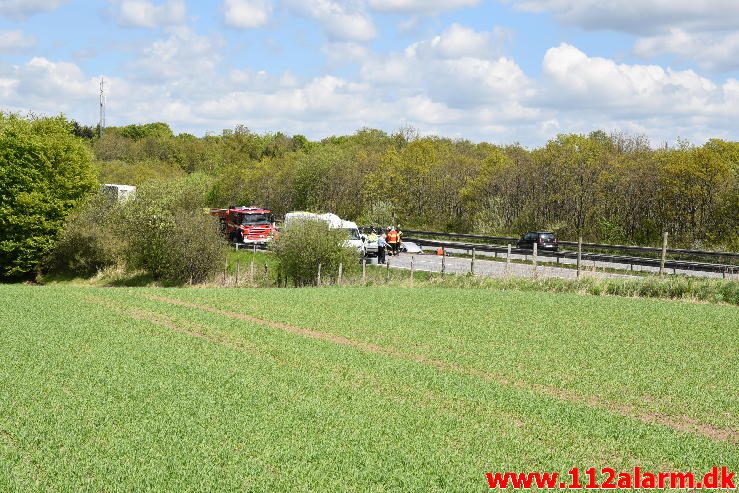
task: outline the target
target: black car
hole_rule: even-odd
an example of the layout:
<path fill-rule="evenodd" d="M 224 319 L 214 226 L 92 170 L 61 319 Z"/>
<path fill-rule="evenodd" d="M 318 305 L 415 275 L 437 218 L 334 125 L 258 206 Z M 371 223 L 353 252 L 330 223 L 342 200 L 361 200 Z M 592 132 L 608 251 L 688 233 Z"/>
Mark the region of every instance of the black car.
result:
<path fill-rule="evenodd" d="M 533 250 L 534 244 L 537 243 L 537 250 L 541 250 L 558 251 L 558 240 L 553 232 L 541 232 L 528 232 L 522 235 L 517 244 L 517 248 L 524 249 Z"/>

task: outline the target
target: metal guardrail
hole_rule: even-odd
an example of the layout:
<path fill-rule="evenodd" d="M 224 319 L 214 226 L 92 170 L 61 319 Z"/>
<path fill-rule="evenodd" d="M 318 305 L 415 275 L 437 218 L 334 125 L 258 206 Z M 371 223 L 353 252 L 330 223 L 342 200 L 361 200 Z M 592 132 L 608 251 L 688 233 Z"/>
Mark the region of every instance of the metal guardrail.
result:
<path fill-rule="evenodd" d="M 739 266 L 727 264 L 718 264 L 677 260 L 666 260 L 664 265 L 665 269 L 697 271 L 721 273 L 725 276 L 739 273 Z M 411 241 L 423 245 L 438 247 L 459 249 L 482 252 L 507 253 L 507 247 L 483 244 L 433 240 L 411 237 L 405 237 L 405 241 Z M 585 260 L 630 265 L 632 269 L 634 265 L 660 268 L 660 259 L 591 253 L 582 252 L 581 259 Z M 539 257 L 556 258 L 558 263 L 561 258 L 577 259 L 577 252 L 569 251 L 559 251 L 555 252 L 544 250 L 536 252 Z M 521 255 L 532 255 L 532 250 L 512 248 L 511 253 Z"/>
<path fill-rule="evenodd" d="M 457 238 L 478 240 L 480 241 L 503 242 L 515 244 L 519 238 L 515 237 L 504 237 L 469 234 L 434 232 L 411 230 L 406 230 L 404 234 L 413 234 L 423 236 Z M 657 247 L 634 246 L 590 243 L 582 243 L 583 248 L 588 248 L 603 249 L 630 252 L 648 252 L 661 253 L 662 249 Z M 668 249 L 665 251 L 669 254 L 688 255 L 708 257 L 717 257 L 734 258 L 739 259 L 739 253 L 685 249 Z M 559 241 L 560 246 L 578 247 L 578 242 L 563 241 Z"/>

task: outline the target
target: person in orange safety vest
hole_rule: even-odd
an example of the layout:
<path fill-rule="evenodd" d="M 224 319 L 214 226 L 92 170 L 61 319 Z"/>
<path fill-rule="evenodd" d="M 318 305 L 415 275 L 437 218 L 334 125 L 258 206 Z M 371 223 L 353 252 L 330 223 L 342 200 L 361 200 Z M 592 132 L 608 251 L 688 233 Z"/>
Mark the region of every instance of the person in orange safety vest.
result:
<path fill-rule="evenodd" d="M 389 249 L 393 252 L 393 256 L 398 254 L 398 247 L 399 237 L 397 232 L 393 226 L 387 234 L 387 241 Z"/>

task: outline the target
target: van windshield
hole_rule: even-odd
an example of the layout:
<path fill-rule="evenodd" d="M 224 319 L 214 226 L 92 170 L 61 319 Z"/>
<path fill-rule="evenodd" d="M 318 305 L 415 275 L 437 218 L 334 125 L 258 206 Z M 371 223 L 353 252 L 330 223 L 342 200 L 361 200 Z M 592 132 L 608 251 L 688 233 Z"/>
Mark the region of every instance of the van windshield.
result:
<path fill-rule="evenodd" d="M 361 240 L 360 235 L 358 229 L 347 229 L 348 235 L 350 240 Z"/>

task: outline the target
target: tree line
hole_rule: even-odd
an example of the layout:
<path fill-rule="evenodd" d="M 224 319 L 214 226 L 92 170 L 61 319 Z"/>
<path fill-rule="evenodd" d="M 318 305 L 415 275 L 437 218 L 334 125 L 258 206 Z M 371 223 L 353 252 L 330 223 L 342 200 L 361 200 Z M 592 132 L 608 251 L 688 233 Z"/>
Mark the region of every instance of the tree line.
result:
<path fill-rule="evenodd" d="M 561 134 L 537 148 L 418 135 L 411 127 L 391 133 L 365 128 L 353 134 L 312 141 L 303 136 L 278 133 L 257 134 L 242 126 L 201 137 L 174 133 L 165 122 L 108 128 L 103 131 L 58 117 L 29 117 L 0 113 L 0 278 L 12 279 L 32 276 L 52 250 L 70 213 L 98 189 L 98 183 L 142 184 L 193 178 L 205 192 L 196 206 L 257 205 L 272 209 L 278 217 L 292 210 L 330 211 L 363 224 L 399 224 L 405 229 L 426 229 L 512 236 L 531 229 L 553 230 L 563 239 L 575 239 L 581 234 L 586 241 L 658 245 L 663 231 L 670 232 L 672 246 L 739 250 L 739 142 L 712 139 L 699 147 L 680 140 L 672 147 L 652 148 L 645 137 L 596 131 L 587 135 Z"/>
<path fill-rule="evenodd" d="M 102 138 L 89 139 L 102 181 L 139 184 L 149 180 L 202 172 L 213 180 L 208 205 L 251 204 L 270 208 L 279 216 L 291 210 L 331 211 L 363 223 L 384 224 L 399 223 L 406 228 L 513 235 L 532 229 L 554 230 L 565 240 L 582 235 L 586 241 L 658 245 L 663 231 L 669 231 L 674 246 L 739 249 L 739 143 L 713 139 L 698 147 L 681 140 L 671 147 L 651 148 L 646 137 L 596 131 L 586 135 L 562 134 L 533 150 L 516 144 L 504 146 L 431 136 L 422 137 L 408 127 L 392 134 L 373 129 L 363 129 L 354 134 L 311 141 L 300 135 L 257 134 L 242 126 L 200 138 L 186 134 L 175 135 L 165 123 L 108 128 Z"/>

